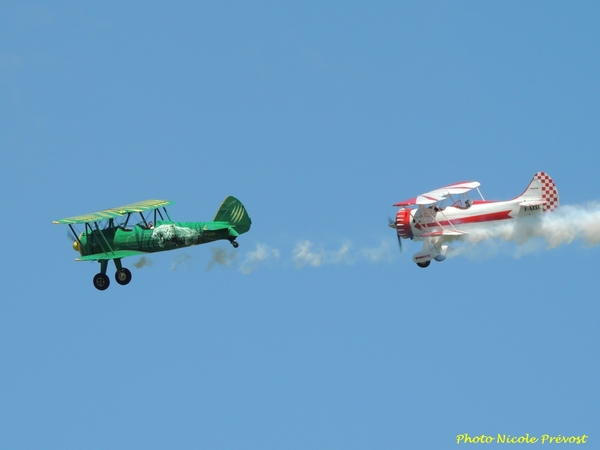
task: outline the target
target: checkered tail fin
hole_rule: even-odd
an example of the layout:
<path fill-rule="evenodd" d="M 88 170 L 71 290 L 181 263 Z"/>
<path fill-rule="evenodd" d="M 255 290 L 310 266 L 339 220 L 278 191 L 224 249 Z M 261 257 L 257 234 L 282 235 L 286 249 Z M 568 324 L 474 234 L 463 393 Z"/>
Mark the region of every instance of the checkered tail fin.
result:
<path fill-rule="evenodd" d="M 544 172 L 537 172 L 534 176 L 528 187 L 518 198 L 523 201 L 542 201 L 543 203 L 542 208 L 544 212 L 550 212 L 556 210 L 559 205 L 559 196 L 558 191 L 554 182 L 550 176 Z"/>

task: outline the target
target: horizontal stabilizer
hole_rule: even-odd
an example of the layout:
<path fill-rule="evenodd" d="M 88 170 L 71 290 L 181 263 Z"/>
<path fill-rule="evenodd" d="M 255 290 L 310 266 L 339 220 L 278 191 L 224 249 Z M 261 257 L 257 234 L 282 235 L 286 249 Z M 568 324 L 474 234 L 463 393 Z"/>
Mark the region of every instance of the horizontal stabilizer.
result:
<path fill-rule="evenodd" d="M 519 206 L 538 206 L 546 204 L 546 202 L 542 200 L 537 200 L 539 201 L 524 201 L 519 203 Z"/>
<path fill-rule="evenodd" d="M 224 222 L 220 221 L 222 222 L 207 222 L 203 227 L 203 231 L 216 231 L 230 228 L 230 226 L 229 222 Z"/>
<path fill-rule="evenodd" d="M 213 231 L 228 230 L 229 237 L 238 237 L 240 234 L 227 222 L 209 222 L 204 225 L 203 231 Z"/>

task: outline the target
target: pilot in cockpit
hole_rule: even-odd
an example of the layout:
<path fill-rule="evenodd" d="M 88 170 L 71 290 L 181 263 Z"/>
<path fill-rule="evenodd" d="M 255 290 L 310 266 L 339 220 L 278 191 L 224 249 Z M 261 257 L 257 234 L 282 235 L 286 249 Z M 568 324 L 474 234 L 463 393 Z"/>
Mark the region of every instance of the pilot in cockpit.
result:
<path fill-rule="evenodd" d="M 154 229 L 154 225 L 152 221 L 148 221 L 147 223 L 145 222 L 140 222 L 136 225 L 145 230 L 152 230 Z"/>
<path fill-rule="evenodd" d="M 460 209 L 464 209 L 464 210 L 468 209 L 472 206 L 472 202 L 471 199 L 468 198 L 461 202 L 460 200 L 456 202 L 456 207 Z"/>

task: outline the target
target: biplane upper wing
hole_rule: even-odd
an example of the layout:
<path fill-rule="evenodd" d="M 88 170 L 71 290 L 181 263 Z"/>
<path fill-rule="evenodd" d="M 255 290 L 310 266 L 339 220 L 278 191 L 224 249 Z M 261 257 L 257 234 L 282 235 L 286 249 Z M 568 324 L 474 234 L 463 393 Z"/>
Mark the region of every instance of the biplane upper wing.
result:
<path fill-rule="evenodd" d="M 172 204 L 175 202 L 164 200 L 147 200 L 139 202 L 115 208 L 112 208 L 97 212 L 53 221 L 54 224 L 77 224 L 93 222 L 114 218 L 130 213 L 141 212 L 167 206 Z"/>
<path fill-rule="evenodd" d="M 420 195 L 419 196 L 402 201 L 395 204 L 392 206 L 403 206 L 426 205 L 435 203 L 444 199 L 450 195 L 459 195 L 467 192 L 480 186 L 480 183 L 475 181 L 465 181 L 446 186 Z"/>

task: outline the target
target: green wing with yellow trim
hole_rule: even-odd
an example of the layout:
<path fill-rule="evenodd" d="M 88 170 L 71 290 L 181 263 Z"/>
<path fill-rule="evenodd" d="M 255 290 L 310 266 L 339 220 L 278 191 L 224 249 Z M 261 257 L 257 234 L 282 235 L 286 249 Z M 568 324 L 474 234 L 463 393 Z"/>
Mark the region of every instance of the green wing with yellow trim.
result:
<path fill-rule="evenodd" d="M 115 208 L 112 208 L 97 212 L 53 221 L 54 224 L 78 224 L 94 222 L 122 216 L 126 214 L 145 211 L 167 206 L 172 204 L 175 202 L 164 200 L 147 200 L 139 202 Z"/>

